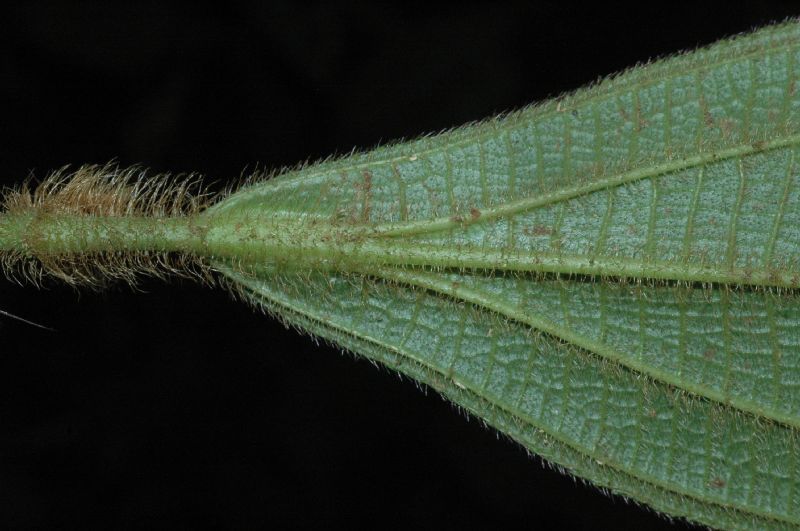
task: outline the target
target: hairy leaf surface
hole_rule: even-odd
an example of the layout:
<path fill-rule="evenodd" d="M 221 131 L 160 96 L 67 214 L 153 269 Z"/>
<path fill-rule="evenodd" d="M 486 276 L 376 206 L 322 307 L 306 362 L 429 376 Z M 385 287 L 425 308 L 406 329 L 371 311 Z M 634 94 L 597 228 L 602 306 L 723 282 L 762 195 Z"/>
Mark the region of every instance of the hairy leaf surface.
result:
<path fill-rule="evenodd" d="M 291 323 L 425 383 L 544 458 L 593 483 L 672 515 L 718 527 L 792 527 L 800 524 L 800 297 L 800 96 L 796 88 L 800 58 L 800 25 L 790 22 L 632 70 L 575 93 L 478 124 L 308 167 L 245 188 L 204 213 L 206 219 L 242 228 L 238 243 L 255 246 L 267 231 L 286 253 L 269 259 L 255 251 L 233 259 L 217 257 L 214 265 L 254 302 Z"/>

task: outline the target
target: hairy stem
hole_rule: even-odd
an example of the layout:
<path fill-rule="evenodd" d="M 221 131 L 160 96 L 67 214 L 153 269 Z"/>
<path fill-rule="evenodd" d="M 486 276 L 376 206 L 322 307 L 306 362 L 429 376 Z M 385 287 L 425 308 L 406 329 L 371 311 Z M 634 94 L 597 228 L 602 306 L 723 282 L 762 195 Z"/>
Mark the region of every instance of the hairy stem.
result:
<path fill-rule="evenodd" d="M 186 217 L 154 218 L 140 216 L 122 217 L 81 216 L 71 215 L 0 214 L 0 251 L 17 252 L 40 258 L 52 258 L 63 255 L 104 252 L 129 252 L 146 251 L 203 253 L 201 233 L 194 225 L 194 219 Z"/>

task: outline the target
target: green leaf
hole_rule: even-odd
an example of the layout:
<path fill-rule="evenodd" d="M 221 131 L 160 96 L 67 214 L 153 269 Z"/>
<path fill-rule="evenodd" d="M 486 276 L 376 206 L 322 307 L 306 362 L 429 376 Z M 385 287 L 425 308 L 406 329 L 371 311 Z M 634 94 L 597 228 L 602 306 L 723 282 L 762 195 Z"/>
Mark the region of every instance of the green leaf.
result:
<path fill-rule="evenodd" d="M 244 188 L 204 213 L 206 250 L 215 265 L 246 298 L 283 320 L 423 382 L 546 459 L 595 484 L 669 514 L 720 528 L 779 528 L 800 525 L 799 431 L 800 427 L 800 159 L 800 97 L 796 86 L 800 57 L 800 26 L 793 21 L 635 69 L 564 97 L 457 130 L 320 164 Z"/>
<path fill-rule="evenodd" d="M 191 178 L 177 182 L 137 177 L 137 170 L 85 165 L 70 175 L 57 172 L 31 193 L 25 187 L 5 194 L 0 222 L 0 268 L 38 281 L 44 273 L 77 284 L 101 284 L 110 279 L 133 280 L 140 274 L 208 274 L 209 263 L 243 297 L 284 321 L 422 382 L 567 472 L 671 516 L 723 528 L 784 528 L 800 526 L 800 95 L 797 90 L 800 24 L 792 21 L 635 69 L 561 98 L 449 132 L 322 163 L 248 185 L 207 209 Z"/>

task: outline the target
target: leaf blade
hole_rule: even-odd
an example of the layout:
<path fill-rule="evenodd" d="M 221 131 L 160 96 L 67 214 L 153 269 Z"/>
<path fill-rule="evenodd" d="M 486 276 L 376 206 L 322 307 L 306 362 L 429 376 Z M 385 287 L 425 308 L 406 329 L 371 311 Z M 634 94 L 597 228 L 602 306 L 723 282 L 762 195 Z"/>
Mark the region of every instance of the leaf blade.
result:
<path fill-rule="evenodd" d="M 795 89 L 800 25 L 790 22 L 629 72 L 572 95 L 481 124 L 324 163 L 243 189 L 208 211 L 207 219 L 272 231 L 291 253 L 271 261 L 262 253 L 213 262 L 250 300 L 307 329 L 427 383 L 539 453 L 585 478 L 669 513 L 719 527 L 777 527 L 800 525 L 797 461 L 800 414 L 800 297 L 800 174 L 797 164 L 800 141 L 800 98 Z M 543 436 L 516 435 L 514 421 Z"/>
<path fill-rule="evenodd" d="M 743 417 L 723 406 L 670 391 L 665 386 L 638 377 L 586 352 L 550 344 L 551 339 L 536 335 L 497 319 L 483 309 L 465 306 L 412 289 L 385 284 L 362 287 L 370 279 L 334 277 L 252 277 L 225 270 L 247 288 L 254 302 L 275 311 L 275 304 L 283 307 L 277 314 L 291 322 L 302 322 L 303 328 L 361 353 L 366 351 L 384 364 L 428 383 L 462 405 L 476 399 L 484 400 L 489 412 L 497 411 L 526 425 L 522 429 L 558 443 L 558 452 L 575 453 L 584 458 L 573 463 L 557 462 L 580 470 L 580 477 L 648 503 L 656 509 L 716 526 L 726 520 L 721 513 L 741 512 L 737 525 L 751 521 L 756 528 L 797 525 L 792 513 L 797 489 L 784 487 L 773 497 L 751 500 L 747 485 L 765 481 L 761 474 L 774 474 L 769 481 L 777 481 L 786 456 L 795 453 L 798 444 L 795 431 L 775 424 L 755 431 L 752 425 L 757 419 Z M 505 382 L 497 390 L 478 377 L 489 367 L 478 338 L 485 338 L 492 326 L 509 344 L 508 361 L 536 368 L 527 374 L 538 374 L 521 398 L 508 399 L 520 389 Z M 664 465 L 656 458 L 660 437 L 646 432 L 661 423 L 671 429 L 685 423 L 686 427 L 701 426 L 703 436 L 694 441 L 690 430 L 675 430 L 670 465 Z M 606 415 L 591 420 L 602 408 L 603 396 L 629 397 L 619 405 L 626 415 Z M 459 345 L 441 338 L 454 337 L 462 319 L 469 320 Z M 539 441 L 529 433 L 522 441 L 530 449 L 544 455 Z M 480 413 L 490 424 L 498 422 L 497 413 Z M 456 349 L 464 348 L 468 362 L 458 363 Z M 424 379 L 409 366 L 423 367 L 429 373 Z M 385 333 L 407 337 L 398 348 L 398 337 L 388 341 Z M 554 393 L 563 383 L 571 386 L 570 392 Z M 427 310 L 418 308 L 420 299 L 433 306 Z M 396 322 L 405 320 L 413 334 Z M 347 319 L 332 319 L 331 315 L 347 315 Z M 642 492 L 659 493 L 649 499 Z M 418 325 L 408 320 L 414 314 Z M 795 480 L 782 479 L 787 486 Z M 537 350 L 540 341 L 548 345 Z M 587 432 L 582 422 L 592 426 Z"/>

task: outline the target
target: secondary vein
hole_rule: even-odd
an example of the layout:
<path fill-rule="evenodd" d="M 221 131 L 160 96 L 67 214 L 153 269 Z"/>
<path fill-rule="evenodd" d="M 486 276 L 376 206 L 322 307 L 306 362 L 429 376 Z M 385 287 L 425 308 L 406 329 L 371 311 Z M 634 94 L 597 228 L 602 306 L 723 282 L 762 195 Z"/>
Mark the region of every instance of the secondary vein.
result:
<path fill-rule="evenodd" d="M 759 143 L 747 143 L 716 151 L 711 151 L 665 162 L 654 166 L 638 168 L 597 180 L 532 197 L 527 197 L 481 210 L 480 217 L 471 223 L 479 223 L 503 217 L 508 217 L 529 210 L 568 200 L 604 189 L 622 186 L 644 179 L 657 177 L 695 167 L 702 167 L 710 163 L 747 156 L 800 144 L 800 132 Z M 432 219 L 401 223 L 388 223 L 376 225 L 370 229 L 372 235 L 389 237 L 412 236 L 457 228 L 470 224 L 469 220 L 449 216 Z"/>

